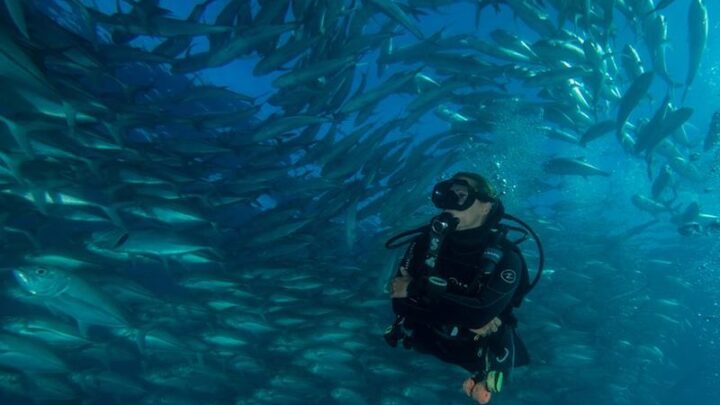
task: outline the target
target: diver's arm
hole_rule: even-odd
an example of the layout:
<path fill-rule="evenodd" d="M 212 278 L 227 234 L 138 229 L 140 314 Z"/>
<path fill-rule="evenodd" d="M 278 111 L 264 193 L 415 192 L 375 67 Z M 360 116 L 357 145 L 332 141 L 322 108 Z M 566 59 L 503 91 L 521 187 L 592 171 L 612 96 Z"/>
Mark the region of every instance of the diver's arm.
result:
<path fill-rule="evenodd" d="M 480 328 L 502 313 L 510 303 L 519 284 L 521 275 L 521 261 L 515 252 L 508 252 L 500 263 L 488 282 L 473 297 L 433 284 L 425 277 L 414 279 L 408 287 L 408 298 L 400 306 L 402 311 L 407 316 L 435 323 L 453 324 L 469 328 Z M 426 296 L 432 304 L 421 307 L 413 304 Z"/>

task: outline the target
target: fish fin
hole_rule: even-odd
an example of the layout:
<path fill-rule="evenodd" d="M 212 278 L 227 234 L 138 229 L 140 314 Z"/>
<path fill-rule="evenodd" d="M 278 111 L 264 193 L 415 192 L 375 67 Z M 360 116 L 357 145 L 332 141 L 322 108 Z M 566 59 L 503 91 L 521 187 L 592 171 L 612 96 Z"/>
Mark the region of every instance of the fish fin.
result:
<path fill-rule="evenodd" d="M 137 336 L 135 340 L 135 341 L 137 345 L 139 353 L 144 356 L 146 355 L 146 339 L 147 331 L 145 330 L 136 330 Z"/>
<path fill-rule="evenodd" d="M 11 1 L 5 0 L 5 7 L 10 17 L 18 31 L 27 39 L 30 39 L 28 34 L 27 27 L 25 12 L 23 6 L 24 1 Z"/>
<path fill-rule="evenodd" d="M 37 189 L 33 189 L 31 193 L 32 194 L 35 206 L 43 215 L 47 215 L 47 207 L 46 192 L 42 190 Z"/>
<path fill-rule="evenodd" d="M 77 324 L 80 335 L 84 338 L 88 338 L 88 331 L 89 325 L 79 320 L 77 320 Z"/>
<path fill-rule="evenodd" d="M 120 247 L 126 243 L 129 237 L 129 233 L 125 232 L 123 232 L 119 237 L 112 247 L 111 249 L 116 249 Z"/>
<path fill-rule="evenodd" d="M 76 124 L 77 120 L 77 111 L 72 104 L 64 100 L 63 99 L 62 104 L 64 114 L 65 112 L 66 123 L 68 127 L 68 136 L 73 137 L 75 133 Z"/>
<path fill-rule="evenodd" d="M 681 98 L 681 103 L 685 104 L 686 97 L 688 92 L 689 86 L 685 86 L 685 91 L 684 89 L 683 94 Z"/>
<path fill-rule="evenodd" d="M 444 24 L 438 31 L 434 33 L 429 37 L 426 39 L 429 41 L 435 43 L 443 38 L 445 31 L 448 27 Z"/>
<path fill-rule="evenodd" d="M 648 178 L 652 180 L 652 152 L 653 151 L 649 150 L 646 152 L 646 156 L 647 170 Z"/>

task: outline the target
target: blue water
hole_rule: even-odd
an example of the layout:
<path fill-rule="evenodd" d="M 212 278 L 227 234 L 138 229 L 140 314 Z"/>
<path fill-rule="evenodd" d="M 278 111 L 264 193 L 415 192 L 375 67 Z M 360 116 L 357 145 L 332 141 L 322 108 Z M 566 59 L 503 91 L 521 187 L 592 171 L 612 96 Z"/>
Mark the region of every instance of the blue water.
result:
<path fill-rule="evenodd" d="M 169 228 L 176 234 L 199 241 L 221 257 L 210 264 L 181 264 L 181 259 L 104 261 L 102 268 L 79 273 L 103 286 L 108 279 L 138 283 L 175 310 L 151 310 L 124 303 L 141 331 L 163 328 L 193 349 L 179 356 L 143 352 L 134 342 L 117 341 L 106 327 L 90 327 L 89 335 L 118 354 L 58 352 L 71 369 L 62 375 L 39 375 L 4 366 L 0 370 L 41 384 L 65 383 L 77 393 L 75 398 L 34 397 L 67 404 L 85 400 L 99 403 L 339 403 L 349 404 L 470 403 L 460 390 L 465 371 L 418 353 L 387 347 L 381 335 L 393 317 L 385 287 L 400 252 L 385 250 L 381 243 L 395 233 L 426 223 L 435 212 L 428 197 L 433 183 L 463 169 L 484 173 L 499 190 L 509 211 L 529 222 L 542 238 L 546 258 L 545 275 L 518 312 L 519 332 L 533 356 L 530 366 L 515 370 L 512 383 L 491 401 L 498 404 L 720 404 L 720 245 L 717 234 L 682 236 L 668 214 L 659 215 L 657 224 L 627 239 L 622 233 L 654 218 L 631 204 L 633 194 L 649 195 L 651 184 L 644 159 L 627 154 L 610 134 L 584 148 L 544 138 L 538 127 L 547 123 L 510 102 L 494 112 L 496 123 L 489 146 L 469 140 L 449 149 L 418 151 L 415 146 L 446 131 L 449 125 L 429 112 L 406 131 L 392 131 L 383 142 L 413 137 L 404 158 L 426 151 L 417 168 L 382 159 L 373 162 L 401 170 L 396 183 L 356 172 L 332 181 L 334 188 L 312 189 L 323 176 L 322 163 L 296 164 L 310 148 L 270 142 L 265 149 L 245 142 L 259 124 L 281 110 L 264 101 L 276 91 L 271 82 L 283 72 L 257 77 L 251 71 L 260 58 L 254 53 L 220 67 L 174 76 L 168 66 L 129 62 L 114 74 L 121 82 L 149 86 L 160 94 L 178 92 L 191 85 L 214 84 L 258 99 L 258 113 L 234 123 L 228 131 L 194 128 L 180 120 L 199 111 L 232 111 L 248 107 L 247 103 L 218 101 L 175 106 L 164 112 L 164 122 L 132 129 L 124 137 L 129 149 L 162 151 L 162 143 L 182 139 L 203 139 L 210 143 L 236 145 L 235 153 L 186 172 L 197 181 L 178 188 L 184 193 L 208 199 L 185 199 L 208 209 L 212 198 L 229 195 L 245 197 L 240 203 L 204 211 L 213 226 Z M 708 41 L 699 70 L 685 102 L 681 103 L 682 88 L 674 90 L 673 105 L 695 109 L 684 129 L 693 146 L 679 148 L 684 157 L 700 151 L 713 114 L 720 105 L 720 3 L 705 0 L 710 20 Z M 477 27 L 472 2 L 459 2 L 419 16 L 417 24 L 427 37 L 442 29 L 446 35 L 471 33 L 491 43 L 489 33 L 500 27 L 532 43 L 541 37 L 518 20 L 507 6 L 484 8 Z M 28 253 L 71 252 L 105 226 L 83 224 L 12 211 L 8 224 L 31 231 L 40 249 L 11 237 L 3 253 L 9 269 L 20 266 Z M 676 176 L 678 194 L 673 204 L 678 211 L 696 201 L 702 214 L 720 215 L 720 153 L 716 147 L 693 162 L 703 176 L 698 182 Z M 676 82 L 684 83 L 687 67 L 687 0 L 678 0 L 662 11 L 668 22 L 667 71 Z M 542 163 L 553 157 L 579 157 L 611 173 L 610 177 L 551 176 L 543 172 Z M 75 326 L 69 318 L 10 296 L 17 282 L 5 271 L 2 316 L 55 317 Z M 354 90 L 367 73 L 367 90 L 380 86 L 394 73 L 414 69 L 417 65 L 394 64 L 379 78 L 375 65 L 379 53 L 370 51 L 356 66 Z M 89 387 L 77 383 L 77 375 L 108 373 L 128 379 L 145 390 L 142 395 L 124 396 L 117 387 Z M 619 54 L 625 43 L 633 44 L 650 70 L 650 56 L 641 38 L 616 9 L 616 36 L 609 46 Z M 379 103 L 371 120 L 377 126 L 403 115 L 414 94 L 394 94 Z M 64 0 L 34 2 L 34 6 L 87 37 L 87 30 L 71 23 L 83 20 Z M 666 84 L 656 77 L 649 94 L 632 114 L 630 121 L 652 116 L 666 92 Z M 208 333 L 230 331 L 226 320 L 239 315 L 247 324 L 231 333 L 246 343 L 227 347 L 204 339 Z M 179 285 L 188 273 L 234 283 L 199 292 Z M 20 392 L 0 385 L 2 403 L 31 403 L 33 383 L 23 382 Z M 185 19 L 198 1 L 161 1 L 158 5 L 172 10 L 172 18 Z M 537 91 L 514 82 L 507 89 L 520 100 L 538 100 Z M 151 371 L 178 372 L 180 384 L 164 385 L 151 378 Z M 115 0 L 84 1 L 108 15 L 117 12 Z M 227 2 L 219 0 L 210 5 L 201 21 L 211 24 Z M 269 232 L 301 219 L 308 223 L 283 235 L 268 237 Z M 142 35 L 129 44 L 145 50 L 158 44 L 160 39 Z M 354 200 L 363 215 L 354 233 L 347 227 Z M 523 244 L 533 277 L 538 253 L 530 241 Z M 400 26 L 395 48 L 418 41 Z M 157 228 L 156 222 L 133 221 L 128 233 Z M 355 129 L 351 118 L 340 122 L 337 142 Z M 201 36 L 194 39 L 191 54 L 207 51 L 208 41 Z M 149 164 L 136 167 L 148 174 L 174 176 L 182 171 L 159 172 Z M 226 312 L 210 305 L 221 298 L 235 303 Z M 378 13 L 367 25 L 374 31 L 387 19 Z M 367 157 L 349 154 L 340 160 L 362 163 Z M 613 105 L 596 120 L 616 118 Z M 112 81 L 103 81 L 92 90 L 113 89 Z M 583 37 L 583 29 L 566 23 L 565 28 Z M 324 124 L 316 139 L 321 142 L 331 125 Z M 656 155 L 653 177 L 665 159 Z M 554 189 L 540 191 L 537 181 L 549 183 Z M 100 41 L 110 41 L 108 33 L 99 29 Z M 619 80 L 618 87 L 623 93 L 630 84 Z M 386 199 L 386 204 L 371 205 L 375 198 Z M 84 194 L 100 200 L 101 191 Z M 131 5 L 118 2 L 124 13 Z"/>

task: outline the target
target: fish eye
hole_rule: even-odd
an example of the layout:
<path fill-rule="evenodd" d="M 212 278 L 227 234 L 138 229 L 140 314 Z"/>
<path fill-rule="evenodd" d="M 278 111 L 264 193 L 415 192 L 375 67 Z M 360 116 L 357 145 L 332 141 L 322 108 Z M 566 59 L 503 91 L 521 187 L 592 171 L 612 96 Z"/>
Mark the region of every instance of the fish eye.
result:
<path fill-rule="evenodd" d="M 44 268 L 40 268 L 36 270 L 36 274 L 42 275 L 46 273 L 46 270 Z"/>

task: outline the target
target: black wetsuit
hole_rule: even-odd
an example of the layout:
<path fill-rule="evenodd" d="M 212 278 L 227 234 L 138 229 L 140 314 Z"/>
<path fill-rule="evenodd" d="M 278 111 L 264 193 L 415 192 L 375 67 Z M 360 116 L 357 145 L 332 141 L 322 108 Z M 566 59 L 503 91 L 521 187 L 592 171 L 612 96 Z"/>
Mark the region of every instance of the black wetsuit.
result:
<path fill-rule="evenodd" d="M 393 299 L 393 309 L 398 316 L 405 318 L 403 322 L 405 328 L 412 331 L 411 346 L 419 352 L 432 354 L 444 361 L 459 365 L 473 373 L 492 370 L 504 371 L 508 376 L 512 368 L 527 364 L 529 360 L 527 351 L 515 332 L 516 320 L 512 314 L 514 295 L 521 284 L 522 260 L 518 254 L 510 248 L 510 242 L 502 242 L 503 257 L 492 272 L 485 274 L 482 257 L 492 238 L 489 225 L 477 228 L 453 232 L 447 235 L 440 249 L 434 274 L 449 282 L 444 292 L 438 292 L 428 287 L 428 276 L 423 265 L 428 247 L 429 234 L 423 234 L 416 238 L 408 248 L 400 264 L 396 277 L 405 272 L 413 278 L 408 287 L 408 298 Z M 476 339 L 477 335 L 469 330 L 484 326 L 497 316 L 503 324 L 497 332 L 486 337 Z"/>

